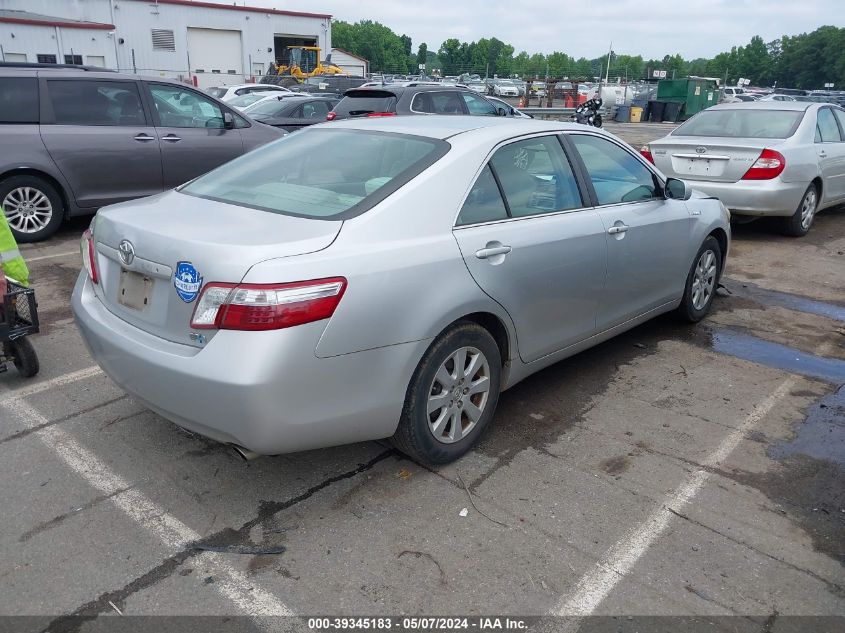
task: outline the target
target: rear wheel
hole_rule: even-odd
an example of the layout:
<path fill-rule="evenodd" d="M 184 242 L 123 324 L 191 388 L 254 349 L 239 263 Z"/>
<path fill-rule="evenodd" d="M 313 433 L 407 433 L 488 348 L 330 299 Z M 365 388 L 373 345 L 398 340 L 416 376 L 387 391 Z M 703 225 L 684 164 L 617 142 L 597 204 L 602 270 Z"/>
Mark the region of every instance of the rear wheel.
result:
<path fill-rule="evenodd" d="M 7 358 L 11 357 L 16 368 L 21 375 L 25 377 L 33 377 L 40 371 L 40 364 L 35 350 L 30 341 L 24 337 L 5 343 L 5 355 Z"/>
<path fill-rule="evenodd" d="M 679 317 L 694 324 L 704 318 L 710 310 L 720 276 L 722 262 L 721 249 L 717 240 L 712 236 L 708 236 L 698 251 L 688 275 L 683 298 L 678 310 Z"/>
<path fill-rule="evenodd" d="M 11 176 L 0 183 L 0 205 L 5 213 L 7 221 L 17 242 L 26 243 L 41 241 L 51 236 L 57 231 L 63 220 L 64 210 L 61 197 L 53 185 L 42 177 L 30 175 Z"/>
<path fill-rule="evenodd" d="M 813 222 L 818 205 L 818 190 L 815 184 L 810 184 L 793 215 L 784 219 L 784 224 L 783 231 L 786 235 L 794 237 L 802 237 L 807 234 Z"/>
<path fill-rule="evenodd" d="M 425 465 L 437 465 L 454 461 L 469 451 L 490 424 L 498 401 L 501 375 L 501 356 L 497 344 L 488 331 L 475 323 L 461 322 L 449 329 L 432 344 L 418 365 L 408 389 L 406 400 L 397 430 L 391 440 L 395 447 Z"/>

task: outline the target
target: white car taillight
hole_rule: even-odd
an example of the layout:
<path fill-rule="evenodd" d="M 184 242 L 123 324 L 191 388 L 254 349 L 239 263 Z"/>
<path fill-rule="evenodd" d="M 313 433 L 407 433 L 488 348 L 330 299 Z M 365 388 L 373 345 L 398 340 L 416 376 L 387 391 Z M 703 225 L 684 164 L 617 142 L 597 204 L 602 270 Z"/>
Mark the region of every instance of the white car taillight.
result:
<path fill-rule="evenodd" d="M 83 232 L 80 243 L 80 250 L 85 268 L 89 277 L 94 284 L 99 284 L 98 271 L 96 261 L 96 252 L 93 234 L 90 228 Z"/>
<path fill-rule="evenodd" d="M 199 329 L 224 329 L 257 331 L 287 328 L 328 318 L 332 316 L 346 288 L 346 278 L 339 277 L 301 282 L 274 284 L 230 284 L 213 282 L 205 285 L 191 321 L 191 327 Z"/>

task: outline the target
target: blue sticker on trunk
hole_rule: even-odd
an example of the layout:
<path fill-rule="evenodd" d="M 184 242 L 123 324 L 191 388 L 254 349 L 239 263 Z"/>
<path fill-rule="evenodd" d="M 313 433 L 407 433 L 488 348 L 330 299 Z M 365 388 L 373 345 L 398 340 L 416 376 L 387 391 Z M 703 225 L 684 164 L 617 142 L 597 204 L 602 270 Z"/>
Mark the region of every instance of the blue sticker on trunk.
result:
<path fill-rule="evenodd" d="M 189 303 L 194 301 L 197 297 L 202 284 L 202 277 L 191 262 L 178 261 L 174 277 L 174 286 L 178 295 L 184 302 Z"/>

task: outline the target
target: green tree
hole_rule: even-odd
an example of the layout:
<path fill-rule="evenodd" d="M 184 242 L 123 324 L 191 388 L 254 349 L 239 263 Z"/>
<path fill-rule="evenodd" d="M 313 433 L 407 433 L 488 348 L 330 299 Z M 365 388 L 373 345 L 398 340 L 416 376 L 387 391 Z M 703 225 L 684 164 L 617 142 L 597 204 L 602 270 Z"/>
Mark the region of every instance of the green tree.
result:
<path fill-rule="evenodd" d="M 417 69 L 421 65 L 426 65 L 427 70 L 427 43 L 421 43 L 418 49 L 416 59 Z"/>

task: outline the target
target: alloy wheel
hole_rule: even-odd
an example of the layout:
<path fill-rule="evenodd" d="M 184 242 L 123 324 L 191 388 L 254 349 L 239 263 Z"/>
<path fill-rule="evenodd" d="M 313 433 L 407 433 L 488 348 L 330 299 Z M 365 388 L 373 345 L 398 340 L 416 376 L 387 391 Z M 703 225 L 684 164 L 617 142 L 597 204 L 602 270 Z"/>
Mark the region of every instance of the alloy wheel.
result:
<path fill-rule="evenodd" d="M 12 190 L 3 199 L 2 206 L 10 227 L 20 233 L 35 233 L 45 228 L 53 217 L 53 208 L 48 196 L 36 187 L 24 186 Z"/>
<path fill-rule="evenodd" d="M 693 306 L 695 310 L 701 310 L 706 306 L 714 292 L 716 281 L 717 266 L 715 253 L 708 249 L 702 253 L 695 267 L 693 278 L 691 298 Z"/>
<path fill-rule="evenodd" d="M 449 356 L 439 367 L 428 392 L 427 410 L 429 429 L 437 441 L 448 444 L 459 441 L 472 431 L 481 418 L 488 404 L 491 384 L 491 375 L 488 360 L 480 350 L 474 347 L 461 347 Z"/>
<path fill-rule="evenodd" d="M 803 230 L 808 230 L 813 221 L 817 203 L 817 196 L 815 188 L 810 188 L 806 194 L 802 202 L 801 211 L 801 225 Z"/>

